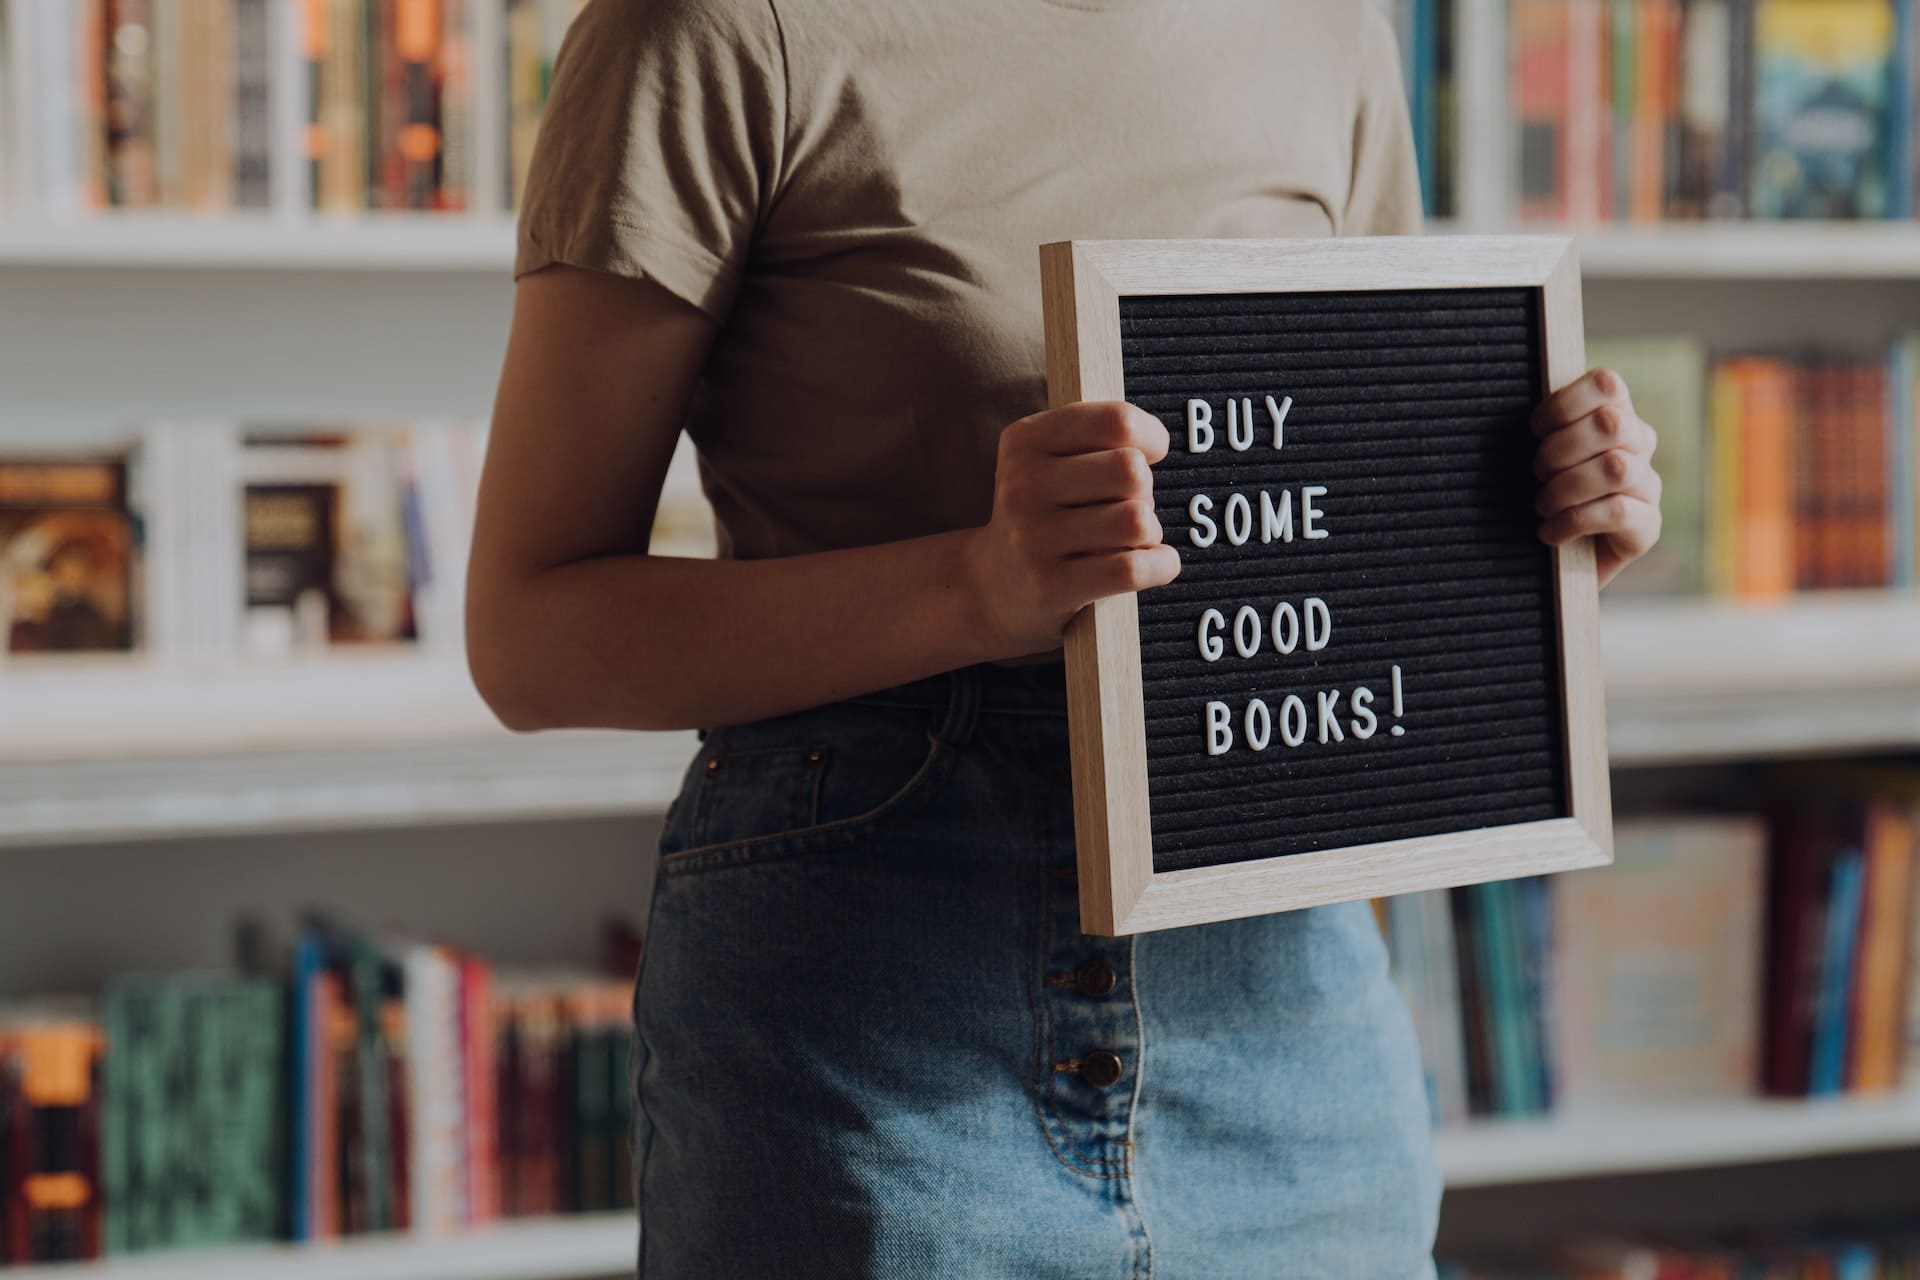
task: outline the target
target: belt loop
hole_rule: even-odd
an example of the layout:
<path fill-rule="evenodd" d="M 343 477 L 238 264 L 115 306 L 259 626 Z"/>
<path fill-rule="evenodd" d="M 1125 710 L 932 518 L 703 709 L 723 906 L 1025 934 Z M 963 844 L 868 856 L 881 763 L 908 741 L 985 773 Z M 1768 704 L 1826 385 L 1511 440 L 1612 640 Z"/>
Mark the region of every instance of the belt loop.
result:
<path fill-rule="evenodd" d="M 977 722 L 981 695 L 981 673 L 975 665 L 956 669 L 948 673 L 949 699 L 944 720 L 933 736 L 952 746 L 964 746 L 971 738 Z"/>

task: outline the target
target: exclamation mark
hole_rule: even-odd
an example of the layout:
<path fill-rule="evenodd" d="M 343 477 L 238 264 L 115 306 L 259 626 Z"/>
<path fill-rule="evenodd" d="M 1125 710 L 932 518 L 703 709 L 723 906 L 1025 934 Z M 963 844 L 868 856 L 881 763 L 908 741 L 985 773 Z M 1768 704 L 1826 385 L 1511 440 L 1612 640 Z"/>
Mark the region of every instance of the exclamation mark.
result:
<path fill-rule="evenodd" d="M 1404 710 L 1401 669 L 1397 664 L 1391 667 L 1392 707 L 1393 716 L 1397 719 L 1403 716 Z M 1390 727 L 1392 736 L 1404 736 L 1405 727 L 1397 723 Z"/>

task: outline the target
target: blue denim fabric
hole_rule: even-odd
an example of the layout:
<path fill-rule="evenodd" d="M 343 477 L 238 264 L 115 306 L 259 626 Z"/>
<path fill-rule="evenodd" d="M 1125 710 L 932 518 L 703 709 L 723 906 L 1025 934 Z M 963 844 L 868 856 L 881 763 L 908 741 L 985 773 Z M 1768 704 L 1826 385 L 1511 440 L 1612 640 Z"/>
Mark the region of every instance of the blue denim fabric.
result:
<path fill-rule="evenodd" d="M 1420 1280 L 1429 1277 L 1439 1192 L 1413 1035 L 1368 907 L 1359 903 L 1114 939 L 1079 933 L 1063 680 L 1058 668 L 972 668 L 802 713 L 708 732 L 666 821 L 635 999 L 635 1154 L 642 1280 L 1013 1278 L 1024 1280 L 1218 1280 L 1260 1277 Z M 1121 1072 L 1110 1084 L 1088 1063 L 1103 1048 L 1118 1056 Z"/>

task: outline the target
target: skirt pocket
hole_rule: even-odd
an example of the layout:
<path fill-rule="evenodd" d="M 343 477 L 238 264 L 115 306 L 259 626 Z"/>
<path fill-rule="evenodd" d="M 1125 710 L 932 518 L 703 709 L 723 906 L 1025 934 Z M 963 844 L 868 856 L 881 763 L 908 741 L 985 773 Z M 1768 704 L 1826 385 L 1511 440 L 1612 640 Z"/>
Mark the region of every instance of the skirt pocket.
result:
<path fill-rule="evenodd" d="M 919 723 L 861 724 L 859 714 L 829 707 L 818 713 L 741 726 L 714 737 L 691 765 L 675 808 L 684 810 L 685 822 L 670 822 L 661 846 L 660 875 L 673 876 L 843 847 L 874 835 L 905 814 L 921 795 L 934 789 L 954 750 Z"/>

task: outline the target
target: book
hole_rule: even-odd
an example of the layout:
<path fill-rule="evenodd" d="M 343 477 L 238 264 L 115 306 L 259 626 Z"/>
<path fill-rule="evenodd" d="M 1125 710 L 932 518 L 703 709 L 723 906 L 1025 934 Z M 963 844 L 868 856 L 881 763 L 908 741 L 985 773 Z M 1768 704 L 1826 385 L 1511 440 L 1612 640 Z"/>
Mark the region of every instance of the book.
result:
<path fill-rule="evenodd" d="M 1913 979 L 1910 952 L 1914 928 L 1915 862 L 1920 830 L 1916 825 L 1915 799 L 1880 795 L 1867 800 L 1863 839 L 1864 873 L 1861 920 L 1850 1019 L 1852 1035 L 1847 1046 L 1845 1085 L 1851 1091 L 1871 1093 L 1893 1090 L 1900 1082 L 1904 1067 L 1907 986 Z"/>
<path fill-rule="evenodd" d="M 134 647 L 134 539 L 127 498 L 125 458 L 0 458 L 0 633 L 6 636 L 6 653 L 126 651 Z"/>
<path fill-rule="evenodd" d="M 1660 442 L 1651 462 L 1662 481 L 1662 527 L 1660 539 L 1646 555 L 1623 570 L 1609 589 L 1619 594 L 1699 594 L 1707 586 L 1707 352 L 1701 340 L 1683 334 L 1651 337 L 1589 339 L 1587 350 L 1589 365 L 1614 369 L 1626 379 L 1635 408 L 1643 419 L 1656 426 Z"/>
<path fill-rule="evenodd" d="M 1755 153 L 1751 197 L 1753 216 L 1771 218 L 1882 218 L 1894 208 L 1891 190 L 1896 18 L 1891 0 L 1759 0 L 1755 15 Z"/>
<path fill-rule="evenodd" d="M 0 1144 L 8 1153 L 4 1204 L 0 1204 L 0 1230 L 7 1259 L 16 1262 L 63 1262 L 99 1257 L 102 1248 L 98 1137 L 100 1028 L 90 999 L 63 998 L 0 1008 L 0 1075 L 7 1078 L 8 1111 Z"/>
<path fill-rule="evenodd" d="M 1615 863 L 1609 868 L 1563 874 L 1553 880 L 1556 959 L 1553 975 L 1560 1099 L 1568 1106 L 1748 1096 L 1757 1086 L 1767 831 L 1758 818 L 1669 815 L 1651 819 L 1621 819 L 1615 826 Z"/>

